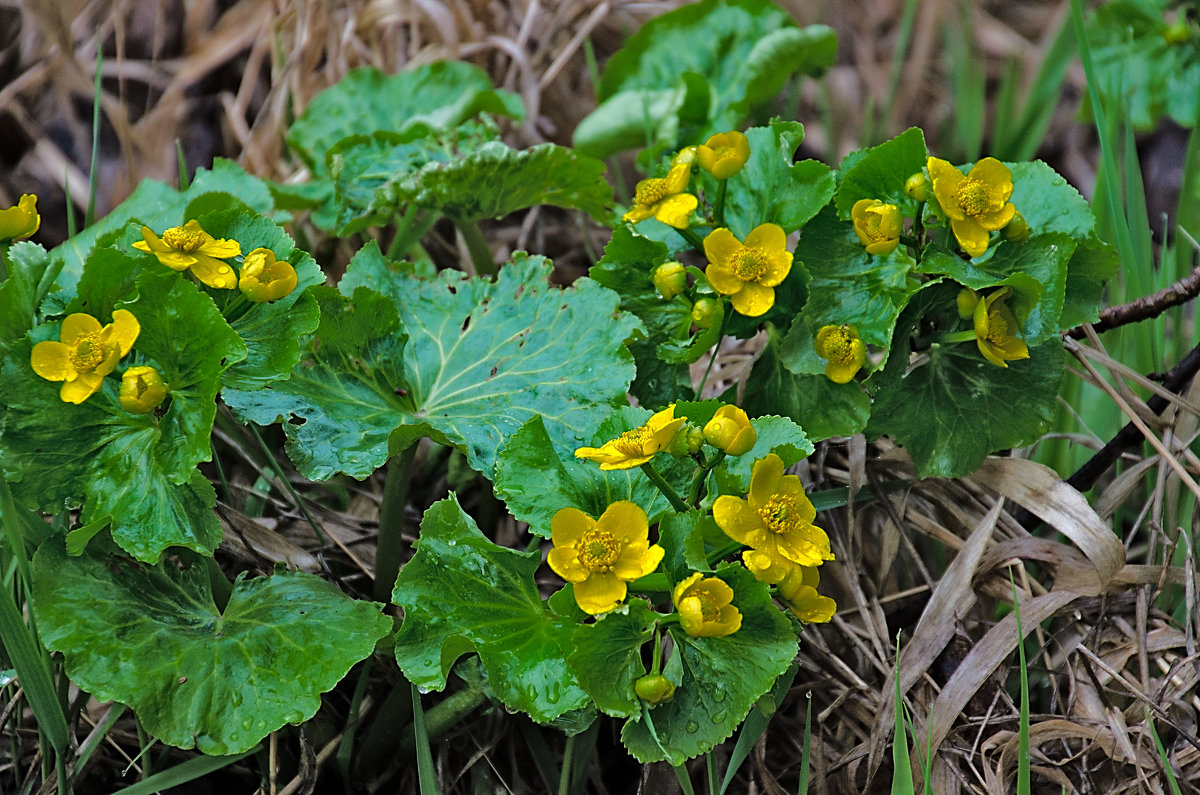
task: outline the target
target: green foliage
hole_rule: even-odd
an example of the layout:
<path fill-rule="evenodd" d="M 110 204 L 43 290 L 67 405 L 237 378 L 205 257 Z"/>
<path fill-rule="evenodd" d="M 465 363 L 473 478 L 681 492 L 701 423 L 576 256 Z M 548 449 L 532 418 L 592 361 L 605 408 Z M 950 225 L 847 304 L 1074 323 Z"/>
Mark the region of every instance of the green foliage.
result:
<path fill-rule="evenodd" d="M 541 563 L 538 552 L 525 554 L 499 547 L 482 535 L 474 521 L 464 513 L 453 496 L 434 504 L 425 514 L 415 557 L 402 569 L 393 593 L 393 601 L 404 608 L 405 619 L 395 638 L 396 660 L 407 678 L 420 688 L 441 690 L 455 661 L 465 653 L 476 652 L 487 674 L 488 685 L 505 707 L 526 712 L 538 722 L 547 722 L 587 704 L 588 698 L 566 660 L 576 622 L 552 614 L 544 605 L 532 576 Z"/>
<path fill-rule="evenodd" d="M 0 283 L 0 354 L 12 343 L 23 337 L 37 316 L 37 309 L 44 291 L 41 285 L 48 276 L 50 260 L 46 252 L 40 245 L 29 242 L 20 242 L 9 250 L 5 261 L 9 277 Z"/>
<path fill-rule="evenodd" d="M 279 572 L 267 578 L 239 579 L 223 609 L 214 602 L 209 567 L 202 558 L 188 552 L 154 566 L 142 566 L 115 551 L 93 548 L 83 556 L 68 557 L 60 537 L 46 541 L 34 559 L 33 605 L 41 638 L 48 648 L 63 652 L 71 679 L 101 700 L 116 700 L 133 707 L 146 730 L 168 744 L 216 755 L 243 752 L 286 723 L 300 723 L 312 717 L 320 706 L 320 694 L 332 688 L 354 664 L 367 656 L 392 625 L 374 604 L 350 600 L 322 578 L 295 572 Z"/>
<path fill-rule="evenodd" d="M 751 111 L 774 97 L 793 74 L 818 74 L 834 62 L 837 35 L 827 26 L 815 25 L 800 30 L 788 14 L 767 0 L 705 0 L 684 6 L 644 24 L 607 64 L 598 89 L 599 107 L 579 123 L 574 138 L 576 149 L 596 157 L 604 157 L 624 149 L 658 144 L 670 148 L 701 142 L 710 134 L 735 128 Z"/>

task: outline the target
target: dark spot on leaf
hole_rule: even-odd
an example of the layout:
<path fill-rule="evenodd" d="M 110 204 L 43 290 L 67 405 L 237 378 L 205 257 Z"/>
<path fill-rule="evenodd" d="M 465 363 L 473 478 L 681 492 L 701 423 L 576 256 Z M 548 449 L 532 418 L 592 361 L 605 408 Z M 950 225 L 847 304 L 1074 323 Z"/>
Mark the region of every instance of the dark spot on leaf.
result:
<path fill-rule="evenodd" d="M 225 366 L 227 362 L 227 357 L 222 357 L 220 361 L 221 366 Z"/>
<path fill-rule="evenodd" d="M 304 425 L 307 421 L 304 417 L 293 416 L 287 420 L 288 424 L 298 427 Z"/>
<path fill-rule="evenodd" d="M 406 397 L 408 393 L 406 389 L 399 388 L 395 388 L 394 391 L 395 394 L 400 397 Z"/>
<path fill-rule="evenodd" d="M 179 684 L 183 684 L 187 682 L 187 676 L 183 676 L 179 678 L 178 682 Z"/>
<path fill-rule="evenodd" d="M 471 317 L 469 316 L 464 319 L 464 320 L 461 326 L 461 332 L 465 333 L 468 329 L 471 321 Z"/>
<path fill-rule="evenodd" d="M 497 372 L 497 366 L 493 366 L 491 369 L 488 377 L 489 379 L 495 376 Z"/>

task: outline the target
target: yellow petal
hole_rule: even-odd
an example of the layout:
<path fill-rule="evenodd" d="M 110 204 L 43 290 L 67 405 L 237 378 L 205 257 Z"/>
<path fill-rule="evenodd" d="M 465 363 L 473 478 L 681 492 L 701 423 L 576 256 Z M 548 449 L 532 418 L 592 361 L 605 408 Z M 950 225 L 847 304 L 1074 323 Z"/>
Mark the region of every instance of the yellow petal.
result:
<path fill-rule="evenodd" d="M 197 251 L 211 257 L 225 259 L 238 256 L 242 253 L 238 242 L 233 240 L 209 238 Z"/>
<path fill-rule="evenodd" d="M 716 228 L 704 238 L 703 243 L 705 254 L 710 263 L 726 266 L 731 258 L 741 249 L 742 245 L 728 228 Z"/>
<path fill-rule="evenodd" d="M 751 317 L 761 316 L 771 309 L 774 304 L 774 291 L 772 287 L 768 287 L 754 282 L 747 282 L 740 291 L 731 296 L 731 303 L 734 309 L 744 316 Z"/>
<path fill-rule="evenodd" d="M 669 194 L 679 194 L 686 190 L 690 176 L 691 170 L 690 163 L 681 162 L 671 167 L 666 178 L 666 187 Z"/>
<path fill-rule="evenodd" d="M 596 521 L 594 526 L 605 530 L 624 543 L 645 542 L 648 537 L 649 528 L 647 514 L 636 504 L 627 500 L 622 500 L 610 504 Z"/>
<path fill-rule="evenodd" d="M 622 220 L 635 223 L 635 224 L 654 216 L 654 207 L 644 207 L 639 205 L 635 205 L 622 216 Z"/>
<path fill-rule="evenodd" d="M 753 464 L 749 497 L 750 504 L 759 507 L 765 504 L 777 490 L 783 478 L 784 467 L 782 460 L 778 455 L 772 453 Z"/>
<path fill-rule="evenodd" d="M 930 174 L 934 195 L 944 214 L 951 219 L 961 219 L 965 217 L 956 197 L 956 192 L 960 184 L 965 178 L 963 174 L 948 161 L 930 156 L 927 160 L 927 168 Z"/>
<path fill-rule="evenodd" d="M 1008 225 L 1015 215 L 1015 206 L 1010 203 L 1002 206 L 994 211 L 990 211 L 976 217 L 977 223 L 984 229 L 991 231 L 997 231 Z"/>
<path fill-rule="evenodd" d="M 140 333 L 140 324 L 132 312 L 124 309 L 117 309 L 112 313 L 113 321 L 107 328 L 111 329 L 110 339 L 117 343 L 122 357 L 131 350 Z"/>
<path fill-rule="evenodd" d="M 781 250 L 766 254 L 767 267 L 763 274 L 757 279 L 757 283 L 765 287 L 774 287 L 781 283 L 789 275 L 793 259 L 792 253 L 786 250 Z"/>
<path fill-rule="evenodd" d="M 597 524 L 593 518 L 584 512 L 574 507 L 565 507 L 556 512 L 551 520 L 552 542 L 555 547 L 572 547 L 589 530 Z"/>
<path fill-rule="evenodd" d="M 744 500 L 728 495 L 722 495 L 714 502 L 713 509 L 714 519 L 723 532 L 732 539 L 747 546 L 756 547 L 760 545 L 763 538 L 767 533 L 757 512 Z"/>
<path fill-rule="evenodd" d="M 828 378 L 835 383 L 840 384 L 844 384 L 850 382 L 860 369 L 859 365 L 852 362 L 842 363 L 830 360 L 826 367 L 825 373 Z"/>
<path fill-rule="evenodd" d="M 678 229 L 683 229 L 689 227 L 691 214 L 698 205 L 698 199 L 692 194 L 680 193 L 666 198 L 657 204 L 654 211 L 654 217 L 663 223 Z"/>
<path fill-rule="evenodd" d="M 697 572 L 693 574 L 676 584 L 672 592 L 672 602 L 677 605 L 684 598 L 691 586 L 700 581 L 703 577 L 702 573 Z"/>
<path fill-rule="evenodd" d="M 234 289 L 237 285 L 237 278 L 233 270 L 227 263 L 202 253 L 197 252 L 194 256 L 196 261 L 191 265 L 191 272 L 205 285 L 215 289 Z"/>
<path fill-rule="evenodd" d="M 647 546 L 645 541 L 624 547 L 613 565 L 612 573 L 623 580 L 632 580 L 653 573 L 658 567 L 665 553 L 664 548 L 658 545 Z"/>
<path fill-rule="evenodd" d="M 197 260 L 193 254 L 168 250 L 164 252 L 155 252 L 155 255 L 161 264 L 173 270 L 181 272 L 193 266 Z"/>
<path fill-rule="evenodd" d="M 980 180 L 988 186 L 991 199 L 997 207 L 1007 202 L 1013 191 L 1013 185 L 1011 171 L 1000 161 L 991 157 L 987 157 L 978 161 L 968 174 L 968 178 Z"/>
<path fill-rule="evenodd" d="M 99 389 L 103 383 L 104 377 L 94 372 L 79 374 L 77 378 L 64 383 L 60 390 L 60 398 L 65 402 L 76 404 L 80 404 L 85 401 Z"/>
<path fill-rule="evenodd" d="M 614 609 L 624 600 L 627 592 L 627 584 L 611 573 L 598 573 L 583 581 L 572 584 L 577 604 L 584 612 L 594 615 Z"/>
<path fill-rule="evenodd" d="M 63 320 L 60 330 L 60 340 L 69 346 L 73 346 L 82 337 L 89 334 L 96 334 L 102 331 L 102 327 L 99 321 L 90 315 L 83 313 L 73 313 Z"/>
<path fill-rule="evenodd" d="M 547 562 L 551 569 L 563 579 L 568 582 L 577 583 L 587 579 L 591 572 L 579 561 L 577 551 L 570 547 L 564 548 L 554 547 L 548 553 Z"/>
<path fill-rule="evenodd" d="M 880 256 L 885 256 L 891 253 L 898 247 L 899 239 L 895 238 L 871 243 L 862 239 L 860 234 L 860 241 L 864 243 L 865 249 L 867 253 Z"/>
<path fill-rule="evenodd" d="M 978 257 L 986 251 L 989 240 L 988 232 L 973 219 L 965 217 L 961 219 L 951 219 L 951 226 L 954 234 L 963 250 L 971 257 Z"/>
<path fill-rule="evenodd" d="M 766 223 L 756 227 L 746 236 L 745 246 L 762 249 L 766 253 L 786 250 L 787 244 L 787 235 L 781 227 L 772 223 Z"/>
<path fill-rule="evenodd" d="M 710 262 L 705 272 L 707 280 L 714 290 L 723 295 L 733 295 L 741 291 L 745 282 L 738 278 L 731 267 L 723 262 Z"/>
<path fill-rule="evenodd" d="M 31 354 L 31 366 L 35 373 L 42 378 L 52 381 L 65 381 L 76 377 L 76 372 L 70 361 L 71 347 L 59 341 L 43 341 L 34 345 Z"/>

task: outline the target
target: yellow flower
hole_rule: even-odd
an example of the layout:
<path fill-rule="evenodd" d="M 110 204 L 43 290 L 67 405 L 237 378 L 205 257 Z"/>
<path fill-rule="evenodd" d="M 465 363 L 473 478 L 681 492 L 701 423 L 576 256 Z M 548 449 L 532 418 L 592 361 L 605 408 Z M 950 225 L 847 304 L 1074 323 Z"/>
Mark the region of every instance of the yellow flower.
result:
<path fill-rule="evenodd" d="M 680 625 L 690 637 L 720 637 L 732 634 L 740 628 L 743 615 L 732 605 L 733 591 L 728 584 L 716 577 L 704 577 L 699 573 L 695 573 L 676 585 L 673 591 L 672 598 L 680 617 Z"/>
<path fill-rule="evenodd" d="M 681 162 L 672 166 L 665 178 L 651 178 L 642 180 L 637 183 L 633 205 L 627 213 L 623 216 L 623 220 L 637 223 L 651 217 L 677 229 L 683 229 L 689 226 L 690 215 L 698 205 L 698 199 L 693 195 L 685 193 L 690 175 L 691 167 L 689 163 Z"/>
<path fill-rule="evenodd" d="M 598 462 L 601 470 L 631 469 L 649 461 L 654 455 L 667 447 L 685 421 L 685 417 L 674 417 L 674 403 L 654 415 L 644 425 L 624 432 L 617 438 L 604 443 L 600 448 L 582 447 L 575 450 L 575 456 Z"/>
<path fill-rule="evenodd" d="M 32 194 L 23 194 L 16 205 L 0 210 L 0 241 L 18 240 L 32 236 L 40 228 L 40 216 L 36 209 L 37 196 Z"/>
<path fill-rule="evenodd" d="M 278 261 L 272 250 L 265 248 L 257 248 L 247 254 L 242 265 L 238 286 L 242 293 L 250 300 L 257 303 L 273 301 L 288 295 L 297 287 L 297 275 L 291 264 L 285 261 Z"/>
<path fill-rule="evenodd" d="M 779 595 L 799 619 L 812 623 L 825 623 L 830 621 L 836 609 L 836 602 L 831 598 L 819 594 L 816 589 L 819 582 L 819 573 L 815 567 L 797 566 L 792 568 L 779 585 Z"/>
<path fill-rule="evenodd" d="M 866 348 L 855 327 L 849 324 L 827 325 L 819 329 L 814 342 L 814 347 L 818 356 L 827 360 L 826 375 L 832 381 L 839 384 L 849 383 L 865 363 Z"/>
<path fill-rule="evenodd" d="M 167 389 L 158 371 L 151 366 L 135 366 L 127 369 L 123 374 L 118 397 L 120 405 L 131 413 L 140 414 L 148 413 L 160 405 L 167 395 Z"/>
<path fill-rule="evenodd" d="M 626 582 L 651 573 L 657 568 L 664 554 L 663 547 L 648 543 L 648 520 L 644 511 L 631 501 L 619 501 L 609 505 L 599 518 L 595 519 L 575 508 L 563 508 L 554 515 L 551 522 L 553 548 L 549 552 L 547 561 L 552 570 L 573 585 L 575 599 L 582 610 L 593 615 L 612 610 L 624 600 L 627 592 Z"/>
<path fill-rule="evenodd" d="M 777 224 L 767 223 L 758 226 L 750 232 L 743 245 L 728 228 L 714 229 L 703 241 L 706 256 L 710 262 L 705 272 L 709 282 L 718 293 L 731 296 L 731 302 L 735 310 L 746 316 L 755 317 L 766 313 L 774 304 L 774 288 L 786 278 L 790 270 L 793 256 L 787 249 L 786 233 Z"/>
<path fill-rule="evenodd" d="M 64 382 L 60 391 L 60 397 L 64 402 L 80 404 L 101 388 L 105 376 L 113 370 L 120 359 L 129 352 L 140 332 L 140 325 L 132 313 L 123 309 L 113 311 L 113 322 L 102 327 L 96 318 L 83 313 L 75 313 L 67 316 L 62 322 L 59 341 L 43 341 L 34 345 L 31 354 L 31 365 L 36 374 L 47 380 Z"/>
<path fill-rule="evenodd" d="M 1029 358 L 1028 348 L 1025 342 L 1014 335 L 1021 329 L 1015 316 L 1005 302 L 1012 293 L 1012 287 L 1005 287 L 979 300 L 975 305 L 973 314 L 974 328 L 980 351 L 989 362 L 1000 367 L 1007 367 L 1006 361 Z"/>
<path fill-rule="evenodd" d="M 741 170 L 749 158 L 750 152 L 747 136 L 737 131 L 712 135 L 703 145 L 696 148 L 696 158 L 702 167 L 717 179 L 727 179 Z"/>
<path fill-rule="evenodd" d="M 749 452 L 756 444 L 757 436 L 745 411 L 739 407 L 731 405 L 723 405 L 717 409 L 712 419 L 704 426 L 703 433 L 706 440 L 729 455 L 737 456 Z"/>
<path fill-rule="evenodd" d="M 978 161 L 966 176 L 947 161 L 929 156 L 927 166 L 931 178 L 933 193 L 946 216 L 950 219 L 953 232 L 964 251 L 972 257 L 980 256 L 988 248 L 989 232 L 1001 229 L 1009 223 L 1015 212 L 1015 206 L 1008 201 L 1013 191 L 1012 172 L 997 159 L 989 157 Z"/>
<path fill-rule="evenodd" d="M 237 256 L 241 253 L 239 244 L 235 241 L 214 238 L 203 230 L 197 220 L 190 220 L 184 226 L 168 228 L 159 239 L 148 227 L 142 226 L 143 241 L 136 241 L 133 246 L 142 251 L 154 254 L 162 264 L 176 271 L 190 270 L 203 284 L 216 289 L 234 289 L 237 285 L 237 279 L 232 268 L 221 260 Z"/>
<path fill-rule="evenodd" d="M 853 204 L 851 214 L 855 232 L 868 253 L 876 255 L 888 255 L 897 248 L 900 234 L 903 230 L 903 217 L 897 205 L 884 203 L 878 200 L 862 199 Z"/>
<path fill-rule="evenodd" d="M 811 524 L 816 513 L 797 476 L 783 474 L 783 462 L 776 454 L 770 454 L 754 464 L 747 500 L 723 494 L 713 504 L 713 516 L 719 527 L 734 540 L 760 554 L 743 558 L 756 576 L 769 569 L 785 570 L 794 564 L 817 566 L 834 558 L 826 532 Z M 756 565 L 749 563 L 751 559 L 758 561 Z"/>

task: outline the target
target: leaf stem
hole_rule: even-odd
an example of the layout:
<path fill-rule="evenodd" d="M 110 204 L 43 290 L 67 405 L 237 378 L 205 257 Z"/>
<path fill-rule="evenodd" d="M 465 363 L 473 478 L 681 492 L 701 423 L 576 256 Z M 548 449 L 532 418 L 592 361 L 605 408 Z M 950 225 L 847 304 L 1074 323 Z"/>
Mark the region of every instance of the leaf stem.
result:
<path fill-rule="evenodd" d="M 943 334 L 936 337 L 933 341 L 939 343 L 946 344 L 950 344 L 973 341 L 977 339 L 977 333 L 972 329 L 962 331 Z"/>
<path fill-rule="evenodd" d="M 697 251 L 702 253 L 704 250 L 703 241 L 696 233 L 689 228 L 676 229 L 675 231 L 682 237 Z"/>
<path fill-rule="evenodd" d="M 375 580 L 373 591 L 374 600 L 388 604 L 391 596 L 400 567 L 400 560 L 404 547 L 402 535 L 402 518 L 407 499 L 412 467 L 419 442 L 414 443 L 396 455 L 388 463 L 380 511 Z"/>
<path fill-rule="evenodd" d="M 671 503 L 675 510 L 681 513 L 685 513 L 691 510 L 689 506 L 675 490 L 661 475 L 652 465 L 648 460 L 647 462 L 641 465 L 641 469 L 655 486 L 664 494 Z"/>
<path fill-rule="evenodd" d="M 405 258 L 413 247 L 417 246 L 427 233 L 442 216 L 437 211 L 423 211 L 414 206 L 409 206 L 401 217 L 396 232 L 386 253 L 386 258 L 390 261 L 399 260 Z"/>
<path fill-rule="evenodd" d="M 718 450 L 711 460 L 705 461 L 700 468 L 697 469 L 689 489 L 688 500 L 689 504 L 698 508 L 699 506 L 699 493 L 701 486 L 705 481 L 708 475 L 726 456 L 725 451 Z"/>
<path fill-rule="evenodd" d="M 476 222 L 463 219 L 457 219 L 453 222 L 462 236 L 477 275 L 491 277 L 496 275 L 497 268 L 486 240 Z"/>
<path fill-rule="evenodd" d="M 720 183 L 714 210 L 714 218 L 715 224 L 719 227 L 726 227 L 725 216 L 725 208 L 728 179 L 722 179 Z"/>

